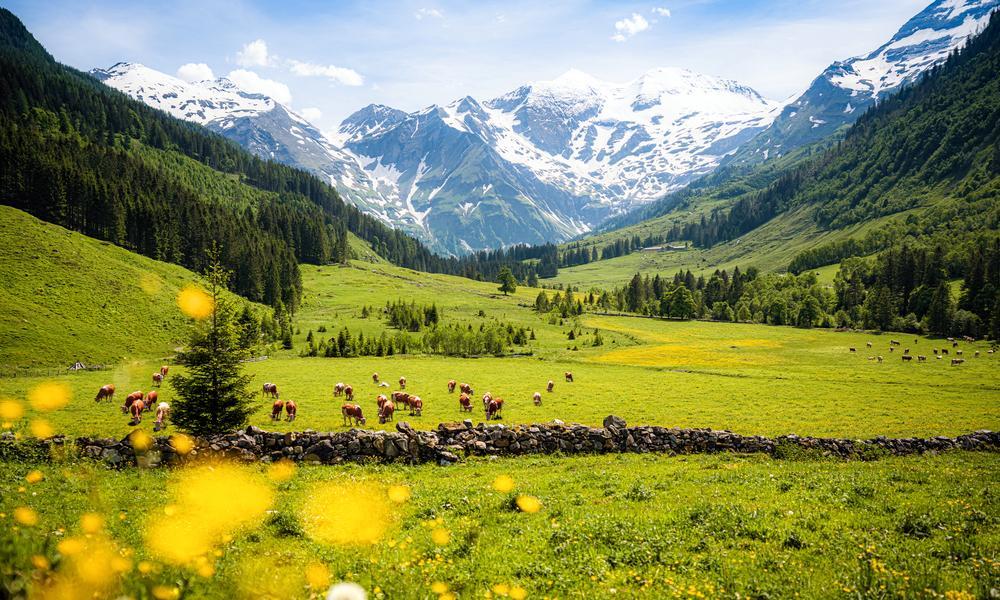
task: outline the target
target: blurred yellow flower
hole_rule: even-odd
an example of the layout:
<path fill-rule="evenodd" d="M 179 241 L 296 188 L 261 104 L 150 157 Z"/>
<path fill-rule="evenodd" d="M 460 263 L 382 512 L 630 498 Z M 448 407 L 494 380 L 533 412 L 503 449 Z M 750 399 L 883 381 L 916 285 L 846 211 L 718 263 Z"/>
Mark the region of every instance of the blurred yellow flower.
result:
<path fill-rule="evenodd" d="M 22 417 L 24 412 L 24 409 L 22 404 L 16 400 L 9 399 L 0 400 L 0 419 L 7 421 L 14 421 Z"/>
<path fill-rule="evenodd" d="M 46 382 L 35 387 L 29 392 L 28 397 L 29 401 L 34 409 L 43 412 L 48 412 L 60 409 L 64 407 L 69 403 L 71 396 L 71 390 L 67 384 L 60 382 Z"/>
<path fill-rule="evenodd" d="M 192 285 L 188 285 L 179 292 L 177 299 L 177 303 L 181 311 L 186 315 L 192 318 L 200 320 L 209 317 L 212 313 L 214 309 L 214 302 L 211 296 L 201 289 Z"/>
<path fill-rule="evenodd" d="M 152 593 L 157 600 L 177 600 L 180 596 L 180 592 L 178 588 L 171 586 L 161 585 L 153 586 Z"/>
<path fill-rule="evenodd" d="M 342 545 L 365 545 L 377 543 L 389 527 L 391 516 L 390 509 L 386 501 L 386 495 L 371 484 L 320 484 L 314 488 L 308 496 L 302 510 L 304 528 L 312 537 L 321 542 Z"/>
<path fill-rule="evenodd" d="M 527 591 L 523 588 L 519 586 L 512 586 L 509 591 L 509 596 L 514 600 L 524 600 L 527 596 Z"/>
<path fill-rule="evenodd" d="M 431 584 L 431 591 L 437 594 L 443 594 L 448 591 L 448 585 L 443 582 L 437 581 Z"/>
<path fill-rule="evenodd" d="M 492 592 L 498 595 L 507 595 L 509 591 L 509 586 L 504 583 L 499 583 L 492 586 Z"/>
<path fill-rule="evenodd" d="M 205 563 L 197 566 L 196 571 L 198 575 L 204 578 L 210 578 L 215 574 L 215 570 L 214 566 L 208 563 Z"/>
<path fill-rule="evenodd" d="M 456 600 L 457 596 L 453 593 L 451 592 L 445 592 L 447 593 L 440 594 L 438 598 L 438 600 Z"/>
<path fill-rule="evenodd" d="M 57 543 L 57 549 L 62 555 L 71 556 L 83 552 L 84 546 L 83 540 L 79 538 L 67 538 Z"/>
<path fill-rule="evenodd" d="M 411 498 L 411 492 L 409 487 L 405 485 L 394 485 L 389 487 L 388 491 L 388 495 L 391 501 L 395 503 L 402 504 Z"/>
<path fill-rule="evenodd" d="M 448 544 L 450 540 L 450 532 L 446 529 L 438 527 L 434 529 L 431 533 L 431 538 L 434 543 L 442 546 Z"/>
<path fill-rule="evenodd" d="M 47 558 L 41 555 L 34 555 L 31 559 L 32 565 L 36 568 L 42 570 L 46 570 L 50 568 L 50 564 Z"/>
<path fill-rule="evenodd" d="M 101 515 L 94 513 L 86 513 L 81 518 L 81 529 L 86 533 L 92 534 L 96 533 L 102 529 L 104 524 L 104 519 Z"/>
<path fill-rule="evenodd" d="M 503 493 L 510 492 L 514 487 L 514 479 L 508 475 L 500 475 L 495 478 L 491 486 L 497 491 Z"/>
<path fill-rule="evenodd" d="M 30 422 L 29 428 L 33 436 L 40 439 L 52 437 L 55 433 L 53 428 L 49 422 L 44 419 L 35 419 Z"/>
<path fill-rule="evenodd" d="M 36 512 L 30 507 L 16 507 L 13 512 L 13 516 L 15 520 L 22 525 L 30 527 L 35 526 L 38 522 L 38 517 Z"/>
<path fill-rule="evenodd" d="M 185 434 L 180 433 L 172 436 L 170 440 L 171 445 L 178 454 L 185 455 L 192 451 L 195 445 L 194 439 Z"/>
<path fill-rule="evenodd" d="M 134 449 L 141 452 L 147 451 L 152 445 L 154 441 L 152 437 L 142 429 L 135 429 L 129 436 L 130 441 Z"/>
<path fill-rule="evenodd" d="M 290 480 L 294 475 L 296 468 L 295 464 L 290 459 L 282 459 L 270 465 L 267 470 L 268 477 L 273 481 L 278 482 L 282 482 Z"/>
<path fill-rule="evenodd" d="M 516 499 L 516 504 L 521 511 L 527 513 L 537 513 L 541 508 L 541 502 L 535 497 L 527 495 L 519 495 Z"/>
<path fill-rule="evenodd" d="M 153 565 L 148 561 L 140 561 L 137 566 L 138 571 L 142 574 L 149 574 L 153 569 Z"/>
<path fill-rule="evenodd" d="M 37 483 L 43 480 L 44 476 L 42 472 L 38 470 L 34 470 L 29 472 L 25 478 L 27 482 L 32 484 Z"/>
<path fill-rule="evenodd" d="M 330 585 L 330 573 L 328 568 L 322 563 L 312 563 L 306 567 L 305 576 L 309 587 L 315 589 L 324 589 Z"/>

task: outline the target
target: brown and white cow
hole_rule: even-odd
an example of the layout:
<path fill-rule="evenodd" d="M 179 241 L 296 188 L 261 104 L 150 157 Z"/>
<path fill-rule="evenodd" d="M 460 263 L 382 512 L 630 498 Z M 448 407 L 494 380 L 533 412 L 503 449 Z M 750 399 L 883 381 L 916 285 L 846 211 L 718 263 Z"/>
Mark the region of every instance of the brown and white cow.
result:
<path fill-rule="evenodd" d="M 158 387 L 161 386 L 163 379 L 163 375 L 159 372 L 154 372 L 152 376 L 152 381 L 154 385 Z"/>
<path fill-rule="evenodd" d="M 268 382 L 263 384 L 262 389 L 263 395 L 268 396 L 274 399 L 279 398 L 278 387 L 273 383 Z"/>
<path fill-rule="evenodd" d="M 294 421 L 297 415 L 297 404 L 293 400 L 289 400 L 285 402 L 286 420 L 290 422 Z"/>
<path fill-rule="evenodd" d="M 951 364 L 952 366 L 959 365 L 965 362 L 965 360 L 961 358 L 955 358 L 951 359 Z"/>
<path fill-rule="evenodd" d="M 467 394 L 471 397 L 474 393 L 472 388 L 470 384 L 465 383 L 461 383 L 459 386 L 460 392 Z"/>
<path fill-rule="evenodd" d="M 468 412 L 472 412 L 471 401 L 470 396 L 465 393 L 461 393 L 459 399 L 460 411 Z"/>
<path fill-rule="evenodd" d="M 122 407 L 122 412 L 127 414 L 130 410 L 131 406 L 137 401 L 141 401 L 144 396 L 143 392 L 139 391 L 135 391 L 127 396 Z"/>
<path fill-rule="evenodd" d="M 564 375 L 566 382 L 573 382 L 573 376 L 572 372 L 565 372 Z"/>
<path fill-rule="evenodd" d="M 350 385 L 345 385 L 343 391 L 347 401 L 351 402 L 354 398 L 353 393 L 353 387 Z"/>
<path fill-rule="evenodd" d="M 154 408 L 153 407 L 158 401 L 158 392 L 154 390 L 147 393 L 143 399 L 146 409 L 150 411 Z"/>
<path fill-rule="evenodd" d="M 495 399 L 492 399 L 486 407 L 486 420 L 500 419 L 504 401 L 500 397 Z"/>
<path fill-rule="evenodd" d="M 901 357 L 904 362 L 908 361 L 912 361 L 912 356 L 908 355 L 904 355 Z"/>
<path fill-rule="evenodd" d="M 165 379 L 169 371 L 169 367 L 166 365 L 164 365 L 160 367 L 160 373 L 164 379 Z"/>
<path fill-rule="evenodd" d="M 98 392 L 94 400 L 98 402 L 105 399 L 114 401 L 113 399 L 115 392 L 115 386 L 112 384 L 108 384 L 101 387 Z"/>
<path fill-rule="evenodd" d="M 392 401 L 398 406 L 405 407 L 409 406 L 411 397 L 408 393 L 400 391 L 392 392 L 391 397 Z"/>
<path fill-rule="evenodd" d="M 547 392 L 553 392 L 554 388 L 554 381 L 550 380 L 547 383 L 546 388 Z"/>
<path fill-rule="evenodd" d="M 394 410 L 395 412 L 395 406 L 393 402 L 387 400 L 382 404 L 380 406 L 378 412 L 379 422 L 384 424 L 393 420 Z"/>
<path fill-rule="evenodd" d="M 271 417 L 272 421 L 276 421 L 280 420 L 284 407 L 284 401 L 278 399 L 273 402 L 272 407 Z"/>
<path fill-rule="evenodd" d="M 169 415 L 170 407 L 168 403 L 164 402 L 161 402 L 157 405 L 154 426 L 154 431 L 157 432 L 166 428 L 166 421 Z"/>
<path fill-rule="evenodd" d="M 483 396 L 482 398 L 482 402 L 485 410 L 488 407 L 489 403 L 493 400 L 493 396 L 490 392 L 486 392 Z"/>
<path fill-rule="evenodd" d="M 379 409 L 387 402 L 388 402 L 388 398 L 385 395 L 379 394 L 376 399 L 377 405 Z"/>
<path fill-rule="evenodd" d="M 374 384 L 378 384 L 380 380 L 379 378 L 379 374 L 377 372 L 372 374 L 372 380 Z"/>
<path fill-rule="evenodd" d="M 346 385 L 342 382 L 337 382 L 334 387 L 334 397 L 338 397 L 343 395 Z"/>
<path fill-rule="evenodd" d="M 142 412 L 144 411 L 145 407 L 143 400 L 139 399 L 133 402 L 129 407 L 129 413 L 131 417 L 130 425 L 134 426 L 139 424 L 141 421 Z"/>
<path fill-rule="evenodd" d="M 400 389 L 405 389 L 406 387 L 406 378 L 401 376 L 399 379 L 399 383 Z"/>
<path fill-rule="evenodd" d="M 536 391 L 533 395 L 533 401 L 536 406 L 540 406 L 542 402 L 542 397 L 541 393 L 537 392 Z"/>
<path fill-rule="evenodd" d="M 455 390 L 457 383 L 455 380 L 449 380 L 447 383 L 447 388 L 449 393 L 453 393 Z"/>
<path fill-rule="evenodd" d="M 418 396 L 411 396 L 409 406 L 410 412 L 410 416 L 422 416 L 422 410 L 423 404 L 422 399 Z"/>
<path fill-rule="evenodd" d="M 363 425 L 366 423 L 366 419 L 363 414 L 362 407 L 356 404 L 344 404 L 342 407 L 342 414 L 344 421 L 344 425 Z"/>

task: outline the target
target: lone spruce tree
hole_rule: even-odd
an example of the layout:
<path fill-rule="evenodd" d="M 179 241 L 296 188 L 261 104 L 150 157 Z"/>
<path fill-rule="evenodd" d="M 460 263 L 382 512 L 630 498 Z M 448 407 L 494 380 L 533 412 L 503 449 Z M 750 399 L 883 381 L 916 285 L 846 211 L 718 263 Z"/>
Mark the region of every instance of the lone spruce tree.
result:
<path fill-rule="evenodd" d="M 241 361 L 247 356 L 247 349 L 242 345 L 234 307 L 223 295 L 230 274 L 219 263 L 217 251 L 210 254 L 211 263 L 206 273 L 212 304 L 211 313 L 203 320 L 195 323 L 185 350 L 178 355 L 178 362 L 187 368 L 187 374 L 173 375 L 169 380 L 177 395 L 170 418 L 182 429 L 196 435 L 203 435 L 229 432 L 245 426 L 253 410 L 249 385 L 252 378 L 244 373 Z"/>
<path fill-rule="evenodd" d="M 501 270 L 498 277 L 498 283 L 502 284 L 497 288 L 506 295 L 516 292 L 517 286 L 517 281 L 509 267 L 504 266 Z"/>

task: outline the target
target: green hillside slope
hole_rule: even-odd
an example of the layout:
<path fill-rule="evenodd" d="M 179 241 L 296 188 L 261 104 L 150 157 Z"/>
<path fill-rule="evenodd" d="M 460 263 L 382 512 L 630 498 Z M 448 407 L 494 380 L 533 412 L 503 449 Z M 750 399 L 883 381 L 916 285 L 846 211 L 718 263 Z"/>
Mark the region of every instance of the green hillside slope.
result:
<path fill-rule="evenodd" d="M 30 366 L 69 365 L 78 360 L 86 364 L 113 364 L 128 358 L 147 358 L 171 354 L 184 337 L 188 321 L 178 309 L 176 300 L 179 289 L 198 280 L 197 275 L 181 267 L 153 260 L 40 220 L 10 207 L 0 206 L 0 335 L 0 365 L 3 369 Z"/>

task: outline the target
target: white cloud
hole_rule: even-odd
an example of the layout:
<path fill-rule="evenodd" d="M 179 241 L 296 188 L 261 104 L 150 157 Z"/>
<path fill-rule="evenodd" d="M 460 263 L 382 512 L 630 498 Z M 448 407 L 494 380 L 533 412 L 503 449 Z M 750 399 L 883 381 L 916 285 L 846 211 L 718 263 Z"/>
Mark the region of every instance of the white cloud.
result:
<path fill-rule="evenodd" d="M 624 42 L 629 38 L 643 31 L 649 29 L 650 25 L 648 21 L 641 15 L 637 13 L 633 13 L 630 17 L 617 21 L 614 26 L 616 32 L 611 39 L 617 42 Z"/>
<path fill-rule="evenodd" d="M 661 7 L 656 7 L 652 9 L 653 13 L 659 16 L 666 17 L 671 17 L 671 13 L 670 9 Z"/>
<path fill-rule="evenodd" d="M 313 107 L 308 107 L 300 110 L 299 113 L 305 118 L 309 121 L 316 121 L 322 117 L 322 112 L 319 108 Z"/>
<path fill-rule="evenodd" d="M 206 63 L 188 63 L 181 66 L 177 70 L 177 77 L 188 82 L 193 82 L 206 80 L 210 80 L 215 78 L 211 68 Z"/>
<path fill-rule="evenodd" d="M 292 97 L 289 87 L 282 83 L 274 80 L 262 78 L 255 72 L 243 69 L 237 69 L 229 73 L 228 78 L 233 81 L 236 85 L 247 92 L 264 94 L 272 98 L 278 102 L 287 105 L 291 103 Z"/>
<path fill-rule="evenodd" d="M 244 67 L 266 66 L 270 63 L 270 59 L 266 42 L 260 38 L 244 45 L 241 50 L 237 53 L 236 60 L 237 64 Z"/>
<path fill-rule="evenodd" d="M 306 77 L 325 77 L 336 83 L 348 86 L 361 86 L 364 82 L 364 77 L 353 69 L 331 65 L 321 65 L 294 60 L 290 60 L 288 63 L 292 72 L 296 75 Z"/>
<path fill-rule="evenodd" d="M 417 20 L 422 20 L 426 18 L 433 18 L 440 19 L 444 17 L 444 14 L 439 10 L 435 8 L 420 8 L 413 14 Z"/>

